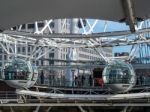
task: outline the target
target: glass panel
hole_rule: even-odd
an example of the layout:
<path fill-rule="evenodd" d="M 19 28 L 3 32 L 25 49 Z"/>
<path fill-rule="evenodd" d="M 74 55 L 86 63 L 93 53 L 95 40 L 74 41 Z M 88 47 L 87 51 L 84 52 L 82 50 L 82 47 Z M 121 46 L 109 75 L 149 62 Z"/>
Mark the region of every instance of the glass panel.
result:
<path fill-rule="evenodd" d="M 28 80 L 30 73 L 32 73 L 31 69 L 29 69 L 30 66 L 26 63 L 28 62 L 18 59 L 14 59 L 13 61 L 6 64 L 5 67 L 4 71 L 5 79 L 6 80 Z"/>
<path fill-rule="evenodd" d="M 131 65 L 121 61 L 116 61 L 111 63 L 106 67 L 105 68 L 103 72 L 103 78 L 105 83 L 110 84 L 115 84 L 113 83 L 118 84 L 122 83 L 124 84 L 128 84 L 133 83 L 133 78 L 135 78 L 135 74 L 133 69 Z"/>

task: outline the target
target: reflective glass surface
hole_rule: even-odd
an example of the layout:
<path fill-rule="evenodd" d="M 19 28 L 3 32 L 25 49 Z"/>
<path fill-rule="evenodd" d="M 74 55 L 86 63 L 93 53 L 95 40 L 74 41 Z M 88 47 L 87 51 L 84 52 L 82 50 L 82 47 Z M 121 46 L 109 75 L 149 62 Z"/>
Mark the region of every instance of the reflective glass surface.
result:
<path fill-rule="evenodd" d="M 103 74 L 103 78 L 105 83 L 108 84 L 121 84 L 119 83 L 124 84 L 129 84 L 133 83 L 135 76 L 134 70 L 133 69 L 131 65 L 120 60 L 116 60 L 111 62 L 104 68 Z"/>
<path fill-rule="evenodd" d="M 27 80 L 30 73 L 32 72 L 29 67 L 30 67 L 26 61 L 19 59 L 14 59 L 12 62 L 6 63 L 4 70 L 5 81 L 6 80 Z"/>

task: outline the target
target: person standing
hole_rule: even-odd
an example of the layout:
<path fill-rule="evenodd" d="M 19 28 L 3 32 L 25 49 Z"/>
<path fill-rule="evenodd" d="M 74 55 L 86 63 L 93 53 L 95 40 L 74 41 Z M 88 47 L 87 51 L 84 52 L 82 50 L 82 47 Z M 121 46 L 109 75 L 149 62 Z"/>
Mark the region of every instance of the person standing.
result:
<path fill-rule="evenodd" d="M 76 75 L 74 79 L 75 84 L 76 88 L 78 85 L 78 77 Z"/>
<path fill-rule="evenodd" d="M 93 79 L 91 75 L 89 77 L 89 83 L 91 87 L 93 84 Z"/>
<path fill-rule="evenodd" d="M 82 86 L 84 86 L 85 82 L 85 76 L 83 75 L 82 74 L 81 81 Z"/>
<path fill-rule="evenodd" d="M 42 69 L 40 77 L 41 84 L 44 84 L 44 73 Z"/>

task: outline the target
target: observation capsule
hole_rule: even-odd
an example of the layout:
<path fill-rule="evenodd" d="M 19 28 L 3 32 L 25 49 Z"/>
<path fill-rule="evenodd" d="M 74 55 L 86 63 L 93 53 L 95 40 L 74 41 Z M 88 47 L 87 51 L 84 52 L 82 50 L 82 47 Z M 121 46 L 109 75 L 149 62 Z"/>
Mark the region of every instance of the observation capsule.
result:
<path fill-rule="evenodd" d="M 124 61 L 119 60 L 115 60 L 115 61 L 110 62 L 104 69 L 102 74 L 105 86 L 109 88 L 113 91 L 118 93 L 125 92 L 129 91 L 136 83 L 136 76 L 133 68 L 131 64 L 123 62 Z"/>
<path fill-rule="evenodd" d="M 37 80 L 38 76 L 38 71 L 36 67 L 32 66 L 30 61 L 26 61 L 21 59 L 16 58 L 14 59 L 10 62 L 6 63 L 3 69 L 3 75 L 2 77 L 5 82 L 10 86 L 16 88 L 29 88 L 33 86 Z"/>

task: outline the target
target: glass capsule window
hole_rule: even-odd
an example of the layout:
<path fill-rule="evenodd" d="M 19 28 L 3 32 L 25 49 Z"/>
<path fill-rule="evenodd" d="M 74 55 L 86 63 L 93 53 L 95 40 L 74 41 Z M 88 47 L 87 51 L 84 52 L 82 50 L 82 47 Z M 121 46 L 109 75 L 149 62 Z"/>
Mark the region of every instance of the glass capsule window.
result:
<path fill-rule="evenodd" d="M 113 61 L 107 65 L 104 69 L 103 73 L 103 77 L 104 83 L 109 84 L 129 84 L 134 83 L 135 78 L 135 74 L 133 69 L 131 65 L 122 61 L 118 60 L 114 60 L 116 61 Z"/>
<path fill-rule="evenodd" d="M 13 61 L 5 64 L 4 72 L 5 80 L 28 80 L 30 72 L 31 73 L 32 72 L 29 67 L 30 67 L 26 61 L 19 59 L 14 59 Z"/>

